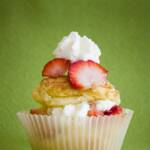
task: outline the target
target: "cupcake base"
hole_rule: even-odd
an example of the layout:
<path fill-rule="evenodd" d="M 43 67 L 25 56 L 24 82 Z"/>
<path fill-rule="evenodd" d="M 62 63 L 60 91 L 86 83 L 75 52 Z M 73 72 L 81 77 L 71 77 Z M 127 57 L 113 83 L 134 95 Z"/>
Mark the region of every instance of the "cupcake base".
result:
<path fill-rule="evenodd" d="M 133 111 L 129 110 L 128 109 L 125 113 L 118 115 L 112 116 L 90 117 L 83 117 L 85 118 L 77 117 L 67 117 L 63 115 L 61 116 L 34 115 L 31 114 L 27 112 L 21 112 L 17 113 L 17 115 L 21 121 L 24 127 L 26 128 L 28 135 L 32 148 L 32 150 L 120 150 L 129 124 L 133 114 Z"/>

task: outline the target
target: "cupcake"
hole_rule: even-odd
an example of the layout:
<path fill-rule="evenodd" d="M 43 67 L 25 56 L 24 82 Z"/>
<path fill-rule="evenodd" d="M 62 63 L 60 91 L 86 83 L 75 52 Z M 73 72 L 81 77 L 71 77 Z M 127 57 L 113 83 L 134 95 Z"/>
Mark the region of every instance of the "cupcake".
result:
<path fill-rule="evenodd" d="M 33 150 L 120 150 L 126 133 L 133 114 L 132 110 L 120 106 L 120 92 L 107 80 L 108 72 L 100 63 L 100 58 L 101 52 L 98 46 L 92 40 L 85 36 L 81 37 L 77 32 L 71 32 L 69 35 L 64 37 L 53 52 L 54 58 L 47 63 L 43 68 L 42 73 L 42 79 L 33 91 L 33 99 L 42 106 L 39 108 L 34 108 L 28 111 L 18 112 L 17 115 L 25 128 L 26 128 L 27 134 Z"/>

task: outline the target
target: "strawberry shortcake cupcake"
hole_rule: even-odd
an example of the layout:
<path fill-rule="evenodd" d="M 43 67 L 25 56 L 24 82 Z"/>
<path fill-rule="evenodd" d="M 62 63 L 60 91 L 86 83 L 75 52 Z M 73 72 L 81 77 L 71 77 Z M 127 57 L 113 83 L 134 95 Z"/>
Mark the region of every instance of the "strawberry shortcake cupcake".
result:
<path fill-rule="evenodd" d="M 42 106 L 39 108 L 34 108 L 29 111 L 19 112 L 17 114 L 27 131 L 30 142 L 33 150 L 120 150 L 129 124 L 132 117 L 133 111 L 129 109 L 120 106 L 120 92 L 107 80 L 108 70 L 103 67 L 100 63 L 100 58 L 101 52 L 99 46 L 86 36 L 81 36 L 76 32 L 71 32 L 69 35 L 64 37 L 53 52 L 54 58 L 44 65 L 42 72 L 42 79 L 33 91 L 32 93 L 33 99 Z"/>

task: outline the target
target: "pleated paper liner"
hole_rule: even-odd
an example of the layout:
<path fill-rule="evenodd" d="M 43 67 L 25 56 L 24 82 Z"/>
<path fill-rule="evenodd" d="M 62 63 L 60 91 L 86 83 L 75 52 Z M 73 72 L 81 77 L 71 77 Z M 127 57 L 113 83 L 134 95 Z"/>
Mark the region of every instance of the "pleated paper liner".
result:
<path fill-rule="evenodd" d="M 27 112 L 21 112 L 17 113 L 17 115 L 21 121 L 24 127 L 26 128 L 28 135 L 32 148 L 32 150 L 120 150 L 129 124 L 133 114 L 133 111 L 129 110 L 126 111 L 128 112 L 118 115 L 112 116 L 90 117 L 67 117 L 63 115 L 61 116 L 34 115 L 31 114 Z"/>

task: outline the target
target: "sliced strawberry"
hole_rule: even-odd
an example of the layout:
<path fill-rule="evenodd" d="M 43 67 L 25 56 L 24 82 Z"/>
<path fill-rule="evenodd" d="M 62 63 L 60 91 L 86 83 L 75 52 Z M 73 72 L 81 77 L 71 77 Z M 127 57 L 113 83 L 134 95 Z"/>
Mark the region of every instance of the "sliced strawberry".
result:
<path fill-rule="evenodd" d="M 112 112 L 110 110 L 106 110 L 108 111 L 104 111 L 104 115 L 109 115 L 107 116 L 112 115 Z"/>
<path fill-rule="evenodd" d="M 97 117 L 98 116 L 103 116 L 105 114 L 101 111 L 92 110 L 88 111 L 88 115 L 89 117 L 93 116 Z"/>
<path fill-rule="evenodd" d="M 116 105 L 117 106 L 113 106 L 111 109 L 112 115 L 118 114 L 122 113 L 123 110 L 120 106 Z"/>
<path fill-rule="evenodd" d="M 93 116 L 97 117 L 98 116 L 103 116 L 105 114 L 101 111 L 97 111 L 96 108 L 96 104 L 94 103 L 90 105 L 90 110 L 89 110 L 87 115 L 90 117 Z"/>
<path fill-rule="evenodd" d="M 98 86 L 101 85 L 105 84 L 106 80 L 107 82 L 106 78 L 108 71 L 104 68 L 98 64 L 90 60 L 86 61 L 80 60 L 71 64 L 69 68 L 69 79 L 71 83 L 74 88 L 93 88 Z"/>
<path fill-rule="evenodd" d="M 95 110 L 89 110 L 87 115 L 90 116 L 88 117 L 95 116 L 96 118 L 97 114 L 97 111 Z"/>
<path fill-rule="evenodd" d="M 45 115 L 47 114 L 47 109 L 43 108 L 33 108 L 35 109 L 31 109 L 30 112 L 32 114 Z"/>
<path fill-rule="evenodd" d="M 120 106 L 116 105 L 114 106 L 109 110 L 105 111 L 104 110 L 104 115 L 114 115 L 122 113 L 123 110 Z"/>
<path fill-rule="evenodd" d="M 70 64 L 70 61 L 62 58 L 56 58 L 52 60 L 47 63 L 44 67 L 42 72 L 42 76 L 54 77 L 58 77 L 64 75 L 64 74 L 67 70 Z"/>

